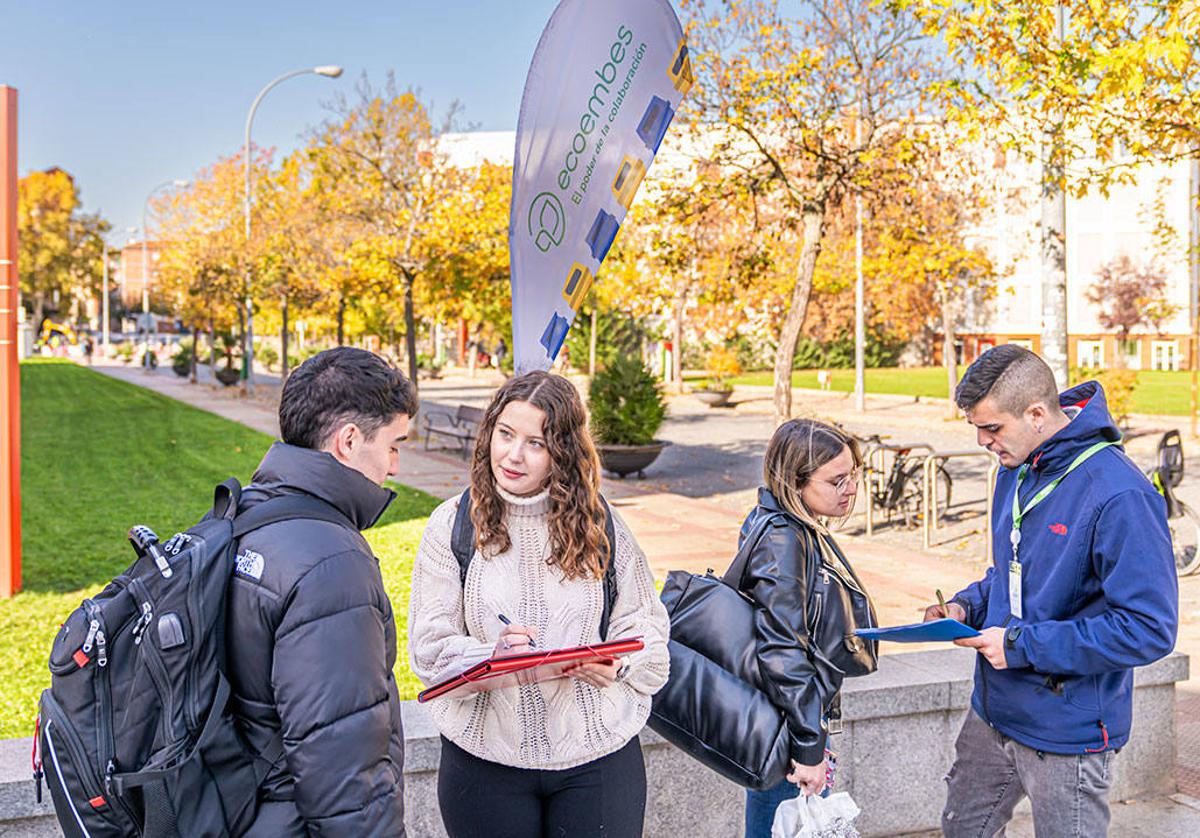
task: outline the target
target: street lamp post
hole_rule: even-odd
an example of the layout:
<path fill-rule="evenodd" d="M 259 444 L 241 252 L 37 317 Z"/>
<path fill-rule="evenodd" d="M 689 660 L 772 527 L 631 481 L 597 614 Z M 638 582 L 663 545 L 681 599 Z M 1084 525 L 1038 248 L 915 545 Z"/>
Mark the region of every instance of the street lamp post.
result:
<path fill-rule="evenodd" d="M 268 92 L 277 85 L 290 78 L 311 73 L 331 78 L 338 78 L 344 70 L 339 66 L 331 65 L 323 65 L 315 67 L 296 70 L 282 74 L 262 88 L 252 103 L 245 126 L 244 151 L 244 169 L 245 181 L 244 204 L 244 223 L 245 241 L 248 249 L 251 233 L 252 188 L 250 156 L 252 124 L 257 107 Z M 245 309 L 246 323 L 243 365 L 243 377 L 246 383 L 246 393 L 252 395 L 254 391 L 253 374 L 253 312 L 248 262 L 246 268 L 244 305 Z"/>
<path fill-rule="evenodd" d="M 147 195 L 143 205 L 142 224 L 142 278 L 143 282 L 142 297 L 142 303 L 143 325 L 146 330 L 146 351 L 149 352 L 149 284 L 150 280 L 147 244 L 148 234 L 147 219 L 149 202 L 155 193 L 168 186 L 173 186 L 177 188 L 187 188 L 190 184 L 188 180 L 169 179 L 155 186 Z"/>

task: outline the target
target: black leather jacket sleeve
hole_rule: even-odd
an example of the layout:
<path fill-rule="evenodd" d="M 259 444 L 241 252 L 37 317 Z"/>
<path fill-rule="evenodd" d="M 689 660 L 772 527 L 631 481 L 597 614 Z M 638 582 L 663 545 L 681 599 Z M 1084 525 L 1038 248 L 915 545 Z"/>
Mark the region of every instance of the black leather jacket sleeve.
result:
<path fill-rule="evenodd" d="M 392 725 L 390 698 L 394 691 L 386 644 L 385 613 L 378 567 L 373 558 L 353 549 L 324 559 L 297 582 L 275 635 L 272 677 L 288 767 L 294 779 L 294 799 L 311 835 L 400 836 L 404 834 L 400 770 L 390 756 Z"/>
<path fill-rule="evenodd" d="M 823 758 L 826 739 L 824 710 L 840 688 L 843 677 L 841 671 L 824 661 L 809 635 L 808 593 L 810 573 L 819 561 L 815 545 L 803 534 L 788 526 L 770 526 L 750 554 L 741 587 L 757 604 L 755 621 L 758 662 L 764 688 L 772 702 L 784 713 L 791 738 L 791 758 L 803 765 L 818 765 Z"/>

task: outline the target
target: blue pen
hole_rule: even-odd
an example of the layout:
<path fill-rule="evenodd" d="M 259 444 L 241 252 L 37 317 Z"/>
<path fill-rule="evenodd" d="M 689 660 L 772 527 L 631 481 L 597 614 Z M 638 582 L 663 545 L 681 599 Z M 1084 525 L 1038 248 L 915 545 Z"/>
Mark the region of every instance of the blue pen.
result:
<path fill-rule="evenodd" d="M 497 616 L 502 623 L 507 626 L 512 625 L 511 621 L 502 613 L 498 613 Z M 536 644 L 533 638 L 527 635 L 528 639 L 528 643 L 531 648 L 536 648 Z"/>

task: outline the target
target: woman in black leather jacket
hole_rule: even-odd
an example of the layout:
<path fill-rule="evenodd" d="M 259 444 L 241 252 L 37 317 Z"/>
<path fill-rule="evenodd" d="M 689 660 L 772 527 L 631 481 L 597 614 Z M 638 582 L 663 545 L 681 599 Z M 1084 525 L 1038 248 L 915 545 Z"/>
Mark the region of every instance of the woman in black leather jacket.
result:
<path fill-rule="evenodd" d="M 837 429 L 813 420 L 790 420 L 779 427 L 770 442 L 764 460 L 764 487 L 759 489 L 758 504 L 743 523 L 743 538 L 767 515 L 773 520 L 751 551 L 740 588 L 754 600 L 757 653 L 764 689 L 785 717 L 791 741 L 791 772 L 785 781 L 765 791 L 747 790 L 746 838 L 769 837 L 777 805 L 802 791 L 807 795 L 823 793 L 827 786 L 827 750 L 828 720 L 840 717 L 838 696 L 843 677 L 867 674 L 875 669 L 876 647 L 855 636 L 855 629 L 875 625 L 873 608 L 862 584 L 832 539 L 826 523 L 845 519 L 853 509 L 862 460 L 856 441 Z"/>

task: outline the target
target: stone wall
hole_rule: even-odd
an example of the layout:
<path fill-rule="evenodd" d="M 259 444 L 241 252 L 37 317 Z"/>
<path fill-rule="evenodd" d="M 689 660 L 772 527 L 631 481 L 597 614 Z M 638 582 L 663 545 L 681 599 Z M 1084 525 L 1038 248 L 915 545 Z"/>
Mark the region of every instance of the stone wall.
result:
<path fill-rule="evenodd" d="M 845 732 L 834 738 L 833 748 L 841 754 L 837 790 L 849 791 L 864 811 L 858 823 L 865 838 L 937 829 L 945 792 L 943 778 L 953 758 L 953 744 L 970 699 L 975 652 L 953 649 L 883 656 L 877 674 L 847 681 L 843 694 Z M 691 760 L 648 729 L 641 734 L 649 785 L 645 835 L 727 838 L 741 834 L 744 791 Z M 1188 658 L 1178 653 L 1136 672 L 1133 739 L 1116 758 L 1112 801 L 1157 796 L 1175 791 L 1175 682 L 1188 678 Z M 444 834 L 437 805 L 436 788 L 440 745 L 438 735 L 424 709 L 412 701 L 404 705 L 406 743 L 405 796 L 409 838 L 441 838 Z M 0 833 L 7 822 L 50 814 L 48 802 L 34 807 L 29 765 L 30 740 L 0 741 Z M 21 835 L 57 834 L 47 821 L 41 833 L 25 822 Z"/>

